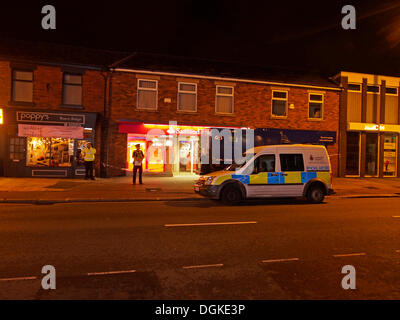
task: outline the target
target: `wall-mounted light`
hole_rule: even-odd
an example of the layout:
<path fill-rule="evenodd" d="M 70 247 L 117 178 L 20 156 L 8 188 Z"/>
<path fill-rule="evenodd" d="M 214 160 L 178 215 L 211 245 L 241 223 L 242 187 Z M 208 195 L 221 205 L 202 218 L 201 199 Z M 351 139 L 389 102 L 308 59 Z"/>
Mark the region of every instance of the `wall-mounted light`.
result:
<path fill-rule="evenodd" d="M 1 126 L 4 122 L 3 110 L 4 109 L 0 108 L 0 124 Z"/>

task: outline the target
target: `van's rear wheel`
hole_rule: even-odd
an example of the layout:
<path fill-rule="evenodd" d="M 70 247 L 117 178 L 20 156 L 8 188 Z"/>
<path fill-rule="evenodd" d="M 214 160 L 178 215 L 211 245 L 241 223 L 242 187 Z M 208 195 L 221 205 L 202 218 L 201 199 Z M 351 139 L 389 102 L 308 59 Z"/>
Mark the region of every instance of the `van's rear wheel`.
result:
<path fill-rule="evenodd" d="M 241 190 L 237 187 L 233 185 L 228 185 L 222 190 L 221 195 L 221 200 L 224 204 L 231 205 L 235 205 L 239 204 L 242 200 L 242 195 Z"/>
<path fill-rule="evenodd" d="M 321 203 L 324 199 L 325 195 L 323 190 L 320 186 L 316 185 L 315 186 L 311 186 L 307 193 L 307 200 L 313 203 Z"/>

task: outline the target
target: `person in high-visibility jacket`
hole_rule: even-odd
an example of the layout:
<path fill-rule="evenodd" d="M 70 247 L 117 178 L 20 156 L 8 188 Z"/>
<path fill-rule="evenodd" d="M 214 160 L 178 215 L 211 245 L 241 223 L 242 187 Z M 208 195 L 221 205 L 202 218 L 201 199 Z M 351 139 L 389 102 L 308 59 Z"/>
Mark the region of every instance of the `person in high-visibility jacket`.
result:
<path fill-rule="evenodd" d="M 92 147 L 92 145 L 89 141 L 86 148 L 82 149 L 82 155 L 84 160 L 85 170 L 85 180 L 89 179 L 90 178 L 91 180 L 95 180 L 93 172 L 94 170 L 94 163 L 96 151 L 96 149 Z"/>

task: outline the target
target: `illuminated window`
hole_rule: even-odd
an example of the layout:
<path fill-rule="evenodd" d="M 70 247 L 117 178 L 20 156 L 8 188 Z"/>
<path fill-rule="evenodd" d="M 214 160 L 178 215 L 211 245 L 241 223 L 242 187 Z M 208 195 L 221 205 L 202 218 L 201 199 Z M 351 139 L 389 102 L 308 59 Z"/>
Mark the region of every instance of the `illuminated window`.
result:
<path fill-rule="evenodd" d="M 33 71 L 13 70 L 12 73 L 12 100 L 16 102 L 33 102 Z"/>
<path fill-rule="evenodd" d="M 82 105 L 82 75 L 78 74 L 76 74 L 64 73 L 63 78 L 63 104 L 66 105 Z"/>
<path fill-rule="evenodd" d="M 137 104 L 137 108 L 141 109 L 156 110 L 157 108 L 157 96 L 158 84 L 157 80 L 148 80 L 138 79 L 138 91 Z"/>
<path fill-rule="evenodd" d="M 58 138 L 46 138 L 28 137 L 27 140 L 27 166 L 38 167 L 69 167 L 72 165 L 74 150 L 74 139 Z"/>
<path fill-rule="evenodd" d="M 231 114 L 234 112 L 234 89 L 233 87 L 223 86 L 217 86 L 216 89 L 216 113 Z"/>
<path fill-rule="evenodd" d="M 286 91 L 277 91 L 273 90 L 272 93 L 272 116 L 277 117 L 285 117 L 287 116 L 288 96 L 288 92 Z"/>
<path fill-rule="evenodd" d="M 323 119 L 323 94 L 310 93 L 309 96 L 309 119 Z"/>
<path fill-rule="evenodd" d="M 178 86 L 178 110 L 181 111 L 190 111 L 195 112 L 197 107 L 197 84 L 195 83 L 179 83 Z"/>

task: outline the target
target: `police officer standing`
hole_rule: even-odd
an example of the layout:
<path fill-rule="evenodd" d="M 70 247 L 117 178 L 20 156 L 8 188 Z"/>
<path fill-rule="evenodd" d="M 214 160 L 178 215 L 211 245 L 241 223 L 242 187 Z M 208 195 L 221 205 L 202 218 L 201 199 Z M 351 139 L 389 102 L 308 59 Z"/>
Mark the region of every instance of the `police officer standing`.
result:
<path fill-rule="evenodd" d="M 94 166 L 93 166 L 95 158 L 96 151 L 97 150 L 91 146 L 93 145 L 89 142 L 88 141 L 87 146 L 87 147 L 82 150 L 83 160 L 84 158 L 85 172 L 85 180 L 86 180 L 90 178 L 91 180 L 95 180 L 93 172 L 94 170 Z"/>
<path fill-rule="evenodd" d="M 133 178 L 133 184 L 136 184 L 136 173 L 138 170 L 139 174 L 139 183 L 142 184 L 142 171 L 143 173 L 142 166 L 142 162 L 144 158 L 144 154 L 142 150 L 140 150 L 140 144 L 136 144 L 135 147 L 137 148 L 133 152 L 132 158 L 134 159 Z"/>

